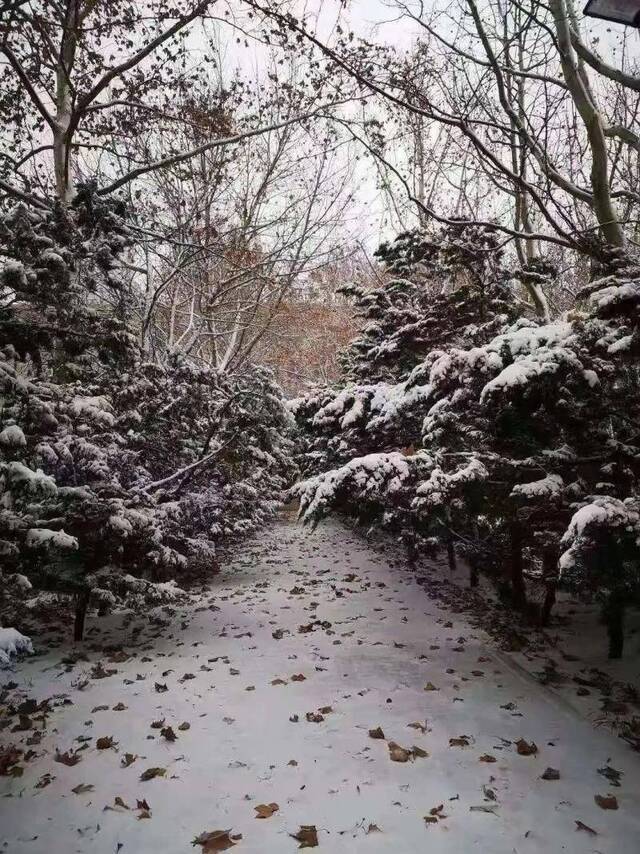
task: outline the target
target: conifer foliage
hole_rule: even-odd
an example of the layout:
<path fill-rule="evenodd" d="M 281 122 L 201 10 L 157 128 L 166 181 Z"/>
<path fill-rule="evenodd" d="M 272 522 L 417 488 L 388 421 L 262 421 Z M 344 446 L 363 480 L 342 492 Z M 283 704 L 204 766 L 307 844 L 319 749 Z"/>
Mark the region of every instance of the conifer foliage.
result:
<path fill-rule="evenodd" d="M 173 579 L 197 568 L 213 569 L 216 543 L 221 537 L 243 534 L 264 522 L 273 511 L 290 476 L 290 418 L 268 373 L 258 368 L 232 378 L 173 355 L 162 367 L 144 360 L 132 321 L 137 293 L 131 278 L 124 277 L 121 262 L 132 242 L 122 207 L 101 200 L 85 186 L 70 207 L 38 210 L 20 204 L 3 216 L 0 228 L 5 257 L 0 274 L 0 541 L 5 591 L 50 590 L 72 595 L 77 603 L 76 634 L 80 638 L 88 605 L 105 610 L 119 602 L 136 605 L 169 601 L 181 593 Z"/>
<path fill-rule="evenodd" d="M 640 379 L 638 365 L 640 298 L 640 268 L 619 250 L 602 249 L 593 280 L 581 291 L 575 310 L 548 323 L 515 311 L 518 275 L 509 276 L 492 232 L 462 224 L 429 238 L 406 234 L 379 252 L 387 264 L 388 278 L 375 292 L 353 292 L 364 328 L 344 357 L 346 385 L 335 393 L 325 389 L 293 403 L 293 410 L 306 438 L 304 464 L 310 476 L 296 487 L 304 520 L 316 522 L 332 510 L 355 513 L 362 521 L 386 524 L 407 546 L 411 559 L 421 550 L 446 549 L 451 567 L 460 553 L 468 559 L 472 586 L 484 571 L 511 605 L 544 624 L 549 620 L 558 583 L 601 598 L 613 657 L 621 656 L 625 606 L 640 599 L 640 530 L 638 496 L 640 445 Z M 529 577 L 542 579 L 542 596 L 532 603 Z"/>

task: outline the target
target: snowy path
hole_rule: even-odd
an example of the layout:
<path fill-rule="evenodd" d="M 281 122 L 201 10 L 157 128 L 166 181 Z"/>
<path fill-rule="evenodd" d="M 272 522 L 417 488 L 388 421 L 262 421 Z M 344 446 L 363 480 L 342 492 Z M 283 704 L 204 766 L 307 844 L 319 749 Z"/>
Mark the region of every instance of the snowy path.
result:
<path fill-rule="evenodd" d="M 61 667 L 64 647 L 22 664 L 1 681 L 16 680 L 10 701 L 66 694 L 74 705 L 60 705 L 47 716 L 43 736 L 21 777 L 0 779 L 0 850 L 16 854 L 126 854 L 200 852 L 189 844 L 201 832 L 220 829 L 242 834 L 237 853 L 284 854 L 299 847 L 291 835 L 302 825 L 316 825 L 320 850 L 334 852 L 429 852 L 506 854 L 536 852 L 635 854 L 640 850 L 640 759 L 623 742 L 583 721 L 515 668 L 467 623 L 430 600 L 405 569 L 373 551 L 343 527 L 331 522 L 313 533 L 283 521 L 259 538 L 216 580 L 198 608 L 180 608 L 170 624 L 161 628 L 138 616 L 129 622 L 122 653 L 109 652 L 109 645 L 123 640 L 120 624 L 98 621 L 87 645 L 89 660 Z M 386 741 L 368 736 L 376 728 L 407 750 L 415 746 L 429 753 L 403 763 L 392 761 Z M 41 724 L 35 712 L 23 731 L 0 733 L 3 741 L 21 746 Z M 84 745 L 79 763 L 70 766 L 54 761 L 55 750 L 73 751 Z M 610 793 L 618 797 L 618 811 L 600 809 L 593 797 Z M 607 764 L 624 773 L 618 788 L 596 770 Z M 520 737 L 539 746 L 537 756 L 519 755 L 514 744 Z M 254 806 L 276 802 L 280 809 L 269 818 L 256 820 Z M 151 723 L 162 720 L 175 731 L 178 740 L 169 743 Z M 153 766 L 166 769 L 165 776 L 142 782 L 139 775 Z M 97 750 L 96 738 L 112 735 L 118 747 Z M 560 771 L 560 780 L 540 779 L 548 765 Z M 118 672 L 99 679 L 96 663 Z M 104 810 L 117 796 L 129 807 Z M 121 767 L 126 752 L 138 756 L 130 767 Z M 329 706 L 317 723 L 305 717 Z M 150 819 L 135 803 L 146 798 Z M 72 793 L 81 783 L 94 789 Z M 327 622 L 299 632 L 315 620 Z"/>

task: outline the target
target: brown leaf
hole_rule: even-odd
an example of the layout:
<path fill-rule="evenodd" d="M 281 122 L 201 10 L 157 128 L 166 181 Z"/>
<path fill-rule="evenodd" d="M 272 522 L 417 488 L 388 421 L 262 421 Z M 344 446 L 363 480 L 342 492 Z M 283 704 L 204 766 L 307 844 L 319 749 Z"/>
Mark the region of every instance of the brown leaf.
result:
<path fill-rule="evenodd" d="M 439 690 L 433 683 L 429 681 L 424 687 L 424 691 L 435 691 Z"/>
<path fill-rule="evenodd" d="M 136 761 L 137 755 L 128 752 L 121 758 L 121 763 L 122 767 L 128 767 Z"/>
<path fill-rule="evenodd" d="M 257 814 L 256 814 L 255 818 L 259 819 L 263 819 L 270 818 L 275 812 L 279 810 L 279 805 L 276 803 L 271 803 L 269 804 L 260 804 L 254 808 Z"/>
<path fill-rule="evenodd" d="M 286 685 L 287 683 L 286 681 L 278 677 L 271 681 L 271 685 L 273 686 Z"/>
<path fill-rule="evenodd" d="M 333 710 L 332 706 L 324 706 L 318 709 L 319 713 L 325 715 L 333 712 Z"/>
<path fill-rule="evenodd" d="M 130 809 L 129 807 L 123 800 L 120 796 L 116 796 L 114 800 L 114 804 L 117 806 L 121 807 L 128 810 Z"/>
<path fill-rule="evenodd" d="M 388 744 L 389 754 L 391 761 L 406 763 L 412 756 L 412 752 L 398 745 L 397 743 L 390 741 Z"/>
<path fill-rule="evenodd" d="M 414 758 L 427 758 L 429 755 L 427 751 L 415 745 L 411 747 L 411 752 Z"/>
<path fill-rule="evenodd" d="M 71 791 L 75 794 L 84 794 L 90 792 L 94 790 L 94 785 L 90 784 L 85 784 L 81 783 L 74 787 Z"/>
<path fill-rule="evenodd" d="M 536 755 L 538 751 L 537 745 L 533 741 L 529 744 L 525 739 L 521 738 L 515 742 L 518 754 L 523 756 L 527 756 Z"/>
<path fill-rule="evenodd" d="M 486 753 L 479 757 L 479 761 L 487 763 L 494 763 L 497 761 L 495 757 L 489 754 L 486 754 Z"/>
<path fill-rule="evenodd" d="M 541 779 L 548 781 L 554 781 L 560 779 L 560 771 L 551 767 L 547 767 L 541 776 Z"/>
<path fill-rule="evenodd" d="M 436 824 L 438 823 L 438 819 L 436 816 L 432 815 L 428 815 L 423 817 L 426 824 Z"/>
<path fill-rule="evenodd" d="M 217 830 L 209 832 L 204 832 L 194 839 L 192 844 L 202 846 L 203 854 L 211 854 L 231 848 L 242 838 L 241 834 L 232 835 L 230 830 Z"/>
<path fill-rule="evenodd" d="M 73 766 L 77 764 L 81 761 L 81 757 L 77 752 L 73 752 L 67 751 L 63 753 L 56 751 L 55 757 L 55 761 L 68 766 Z"/>
<path fill-rule="evenodd" d="M 141 800 L 137 799 L 137 804 L 136 808 L 140 810 L 151 810 L 150 806 L 146 800 L 146 799 Z"/>
<path fill-rule="evenodd" d="M 318 847 L 318 839 L 316 827 L 313 825 L 301 825 L 299 831 L 295 834 L 289 834 L 299 842 L 299 849 L 307 848 Z"/>
<path fill-rule="evenodd" d="M 190 723 L 186 721 L 184 721 L 178 726 L 178 730 L 181 731 L 186 731 L 190 729 Z"/>
<path fill-rule="evenodd" d="M 140 776 L 140 781 L 148 781 L 156 777 L 161 777 L 165 776 L 166 772 L 166 768 L 156 767 L 152 767 L 145 770 Z"/>
<path fill-rule="evenodd" d="M 595 803 L 600 807 L 605 810 L 618 810 L 618 803 L 617 798 L 613 795 L 609 794 L 606 796 L 604 796 L 597 794 L 594 797 Z"/>
<path fill-rule="evenodd" d="M 162 719 L 156 720 L 151 723 L 150 726 L 153 729 L 161 729 L 163 728 L 165 723 L 165 719 L 164 718 Z"/>
<path fill-rule="evenodd" d="M 419 730 L 424 735 L 427 731 L 426 720 L 424 725 L 420 722 L 413 722 L 408 724 L 407 726 L 414 729 Z"/>
<path fill-rule="evenodd" d="M 320 722 L 324 721 L 324 717 L 321 713 L 309 712 L 306 715 L 306 720 L 309 722 L 321 723 Z"/>
<path fill-rule="evenodd" d="M 101 737 L 96 740 L 96 748 L 99 750 L 109 749 L 115 746 L 114 740 L 112 736 L 104 736 L 106 737 Z"/>
<path fill-rule="evenodd" d="M 469 737 L 465 735 L 461 735 L 460 737 L 449 738 L 449 746 L 462 747 L 469 746 L 470 742 Z"/>
<path fill-rule="evenodd" d="M 168 688 L 166 684 L 156 683 L 155 684 L 155 691 L 159 693 L 163 693 L 168 691 Z"/>
<path fill-rule="evenodd" d="M 375 833 L 382 833 L 382 831 L 376 824 L 372 823 L 371 822 L 368 826 L 366 833 L 368 834 Z"/>
<path fill-rule="evenodd" d="M 115 711 L 122 711 L 127 709 L 127 707 L 124 703 L 120 702 L 113 706 L 112 710 Z"/>
<path fill-rule="evenodd" d="M 161 734 L 168 742 L 174 742 L 178 739 L 172 727 L 168 726 L 161 729 Z"/>
<path fill-rule="evenodd" d="M 379 726 L 374 729 L 370 729 L 368 735 L 373 739 L 385 739 L 384 733 L 381 727 Z"/>
<path fill-rule="evenodd" d="M 595 836 L 599 833 L 581 821 L 579 820 L 575 820 L 576 826 L 576 830 L 582 830 L 586 832 L 590 835 Z"/>
<path fill-rule="evenodd" d="M 301 673 L 297 674 L 295 674 L 291 676 L 291 681 L 295 682 L 299 682 L 306 681 L 306 677 Z"/>

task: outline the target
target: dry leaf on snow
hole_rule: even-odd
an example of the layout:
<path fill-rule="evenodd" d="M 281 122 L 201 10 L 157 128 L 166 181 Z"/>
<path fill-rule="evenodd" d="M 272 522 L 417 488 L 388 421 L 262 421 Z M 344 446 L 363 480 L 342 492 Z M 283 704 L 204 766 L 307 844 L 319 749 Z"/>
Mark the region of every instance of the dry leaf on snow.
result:
<path fill-rule="evenodd" d="M 369 736 L 373 739 L 385 739 L 384 732 L 379 725 L 377 728 L 369 730 Z"/>
<path fill-rule="evenodd" d="M 529 744 L 525 739 L 521 738 L 514 743 L 516 743 L 517 753 L 524 756 L 536 755 L 538 751 L 537 745 L 533 741 Z"/>
<path fill-rule="evenodd" d="M 90 784 L 85 784 L 81 783 L 70 790 L 75 794 L 84 794 L 90 792 L 94 790 L 94 785 Z"/>
<path fill-rule="evenodd" d="M 140 776 L 140 781 L 148 781 L 157 777 L 163 777 L 166 773 L 166 769 L 161 767 L 152 767 L 145 770 Z"/>
<path fill-rule="evenodd" d="M 270 818 L 275 812 L 279 810 L 279 805 L 273 802 L 269 804 L 260 804 L 254 808 L 257 814 L 256 814 L 255 818 L 259 819 L 263 819 Z"/>
<path fill-rule="evenodd" d="M 203 854 L 211 854 L 215 852 L 223 851 L 235 846 L 237 842 L 242 838 L 242 834 L 232 834 L 230 830 L 216 830 L 209 832 L 204 832 L 194 839 L 192 844 L 202 846 Z"/>
<path fill-rule="evenodd" d="M 136 761 L 137 755 L 128 752 L 121 758 L 121 763 L 122 767 L 128 767 Z"/>
<path fill-rule="evenodd" d="M 610 794 L 606 796 L 595 794 L 594 799 L 596 804 L 603 809 L 608 810 L 618 810 L 618 802 L 615 796 Z"/>
<path fill-rule="evenodd" d="M 412 752 L 404 748 L 392 741 L 388 742 L 389 756 L 392 761 L 406 763 L 412 756 Z"/>
<path fill-rule="evenodd" d="M 295 834 L 289 834 L 299 842 L 299 849 L 307 848 L 318 847 L 318 840 L 316 827 L 313 825 L 301 825 L 299 831 Z"/>

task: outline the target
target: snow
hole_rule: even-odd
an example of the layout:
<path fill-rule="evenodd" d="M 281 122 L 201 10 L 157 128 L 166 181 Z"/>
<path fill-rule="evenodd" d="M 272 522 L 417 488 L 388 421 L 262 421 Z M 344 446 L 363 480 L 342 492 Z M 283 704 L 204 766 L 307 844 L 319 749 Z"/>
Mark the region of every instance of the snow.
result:
<path fill-rule="evenodd" d="M 299 847 L 290 836 L 303 824 L 317 825 L 320 851 L 344 854 L 387 852 L 562 854 L 638 854 L 640 777 L 638 758 L 624 742 L 592 724 L 529 674 L 462 616 L 431 600 L 389 544 L 370 545 L 338 523 L 326 523 L 315 531 L 283 521 L 251 542 L 193 605 L 162 614 L 167 626 L 121 614 L 89 623 L 90 642 L 75 649 L 89 657 L 70 666 L 71 644 L 20 663 L 12 679 L 18 683 L 7 702 L 57 697 L 45 722 L 42 739 L 20 778 L 0 777 L 0 825 L 6 850 L 14 854 L 113 852 L 188 853 L 193 838 L 204 831 L 229 828 L 242 835 L 237 854 L 293 854 Z M 377 727 L 403 747 L 422 747 L 430 756 L 405 763 L 390 762 L 386 741 L 369 738 L 368 730 Z M 80 762 L 72 768 L 54 761 L 54 752 L 79 748 L 88 737 Z M 623 772 L 621 788 L 614 788 L 596 771 L 607 764 Z M 593 796 L 611 792 L 619 799 L 618 811 L 602 811 Z M 169 744 L 149 724 L 162 719 L 175 730 L 178 740 Z M 519 756 L 513 744 L 520 736 L 538 745 L 538 756 Z M 256 820 L 254 806 L 275 801 L 280 808 L 270 819 Z M 165 777 L 141 783 L 140 772 L 152 767 L 167 768 Z M 137 821 L 136 799 L 147 799 L 152 818 Z M 422 817 L 441 804 L 446 817 L 428 826 Z M 118 747 L 97 751 L 96 738 L 112 735 Z M 106 679 L 92 677 L 96 663 L 118 671 Z M 332 706 L 319 723 L 307 722 L 305 713 Z M 547 765 L 560 770 L 558 782 L 539 779 Z M 317 619 L 331 623 L 301 634 L 298 629 Z M 449 739 L 469 736 L 469 747 L 449 746 Z M 112 652 L 119 642 L 130 659 L 121 662 Z M 597 831 L 597 838 L 575 828 L 577 820 Z M 129 768 L 120 765 L 126 751 L 138 756 Z M 495 815 L 470 810 L 471 806 L 495 806 Z M 81 795 L 70 791 L 80 783 L 95 787 Z M 111 809 L 118 796 L 132 809 Z M 29 732 L 9 736 L 22 747 Z M 493 765 L 478 761 L 484 753 L 497 758 Z M 414 721 L 425 725 L 426 733 L 406 726 Z M 182 720 L 191 723 L 188 731 L 177 730 Z M 157 693 L 154 684 L 167 685 L 167 692 Z M 305 681 L 292 681 L 291 675 L 303 673 Z M 366 834 L 370 823 L 382 831 Z M 429 681 L 439 690 L 424 691 Z"/>
<path fill-rule="evenodd" d="M 0 627 L 0 667 L 10 664 L 12 658 L 22 653 L 33 653 L 33 647 L 30 639 L 13 628 L 4 628 Z"/>
<path fill-rule="evenodd" d="M 39 493 L 45 495 L 56 495 L 57 489 L 54 479 L 46 474 L 40 469 L 33 470 L 17 461 L 13 461 L 5 465 L 8 481 L 11 486 L 18 485 L 32 493 Z"/>
<path fill-rule="evenodd" d="M 78 539 L 68 534 L 62 530 L 54 530 L 42 528 L 35 528 L 27 531 L 26 540 L 26 546 L 29 548 L 54 548 L 64 550 L 74 550 L 78 548 Z"/>
<path fill-rule="evenodd" d="M 561 476 L 554 474 L 550 474 L 541 479 L 525 483 L 517 484 L 512 488 L 511 496 L 520 496 L 528 499 L 549 498 L 560 495 L 564 482 Z"/>
<path fill-rule="evenodd" d="M 9 425 L 0 432 L 0 444 L 9 447 L 26 447 L 26 439 L 22 430 L 18 425 Z"/>
<path fill-rule="evenodd" d="M 70 408 L 72 412 L 77 416 L 83 416 L 107 427 L 115 425 L 115 418 L 112 412 L 112 407 L 108 399 L 104 396 L 77 396 L 73 398 Z"/>

